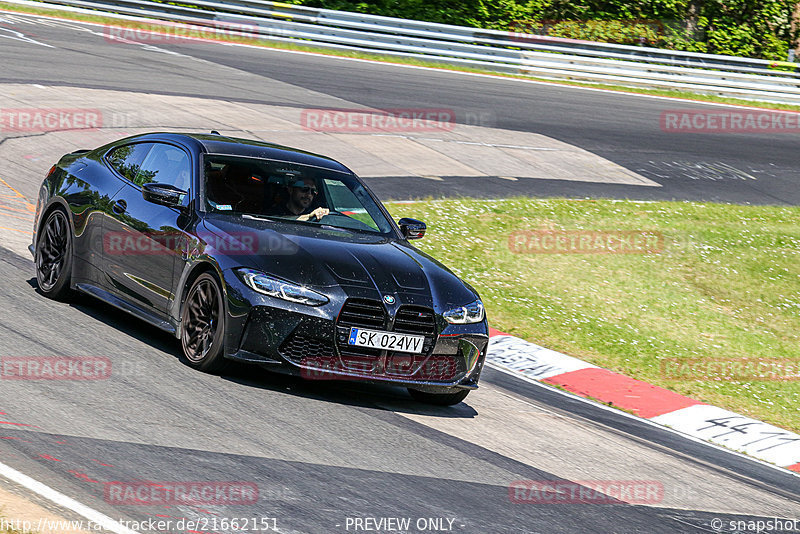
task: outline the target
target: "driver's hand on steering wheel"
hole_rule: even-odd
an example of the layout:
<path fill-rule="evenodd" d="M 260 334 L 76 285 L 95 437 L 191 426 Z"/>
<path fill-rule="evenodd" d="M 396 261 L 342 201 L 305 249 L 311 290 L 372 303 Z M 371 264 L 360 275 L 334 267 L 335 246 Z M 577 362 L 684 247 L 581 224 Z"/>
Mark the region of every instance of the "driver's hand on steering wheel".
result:
<path fill-rule="evenodd" d="M 308 214 L 302 215 L 297 218 L 297 220 L 304 221 L 308 221 L 315 217 L 316 220 L 320 220 L 331 212 L 328 208 L 319 207 Z"/>

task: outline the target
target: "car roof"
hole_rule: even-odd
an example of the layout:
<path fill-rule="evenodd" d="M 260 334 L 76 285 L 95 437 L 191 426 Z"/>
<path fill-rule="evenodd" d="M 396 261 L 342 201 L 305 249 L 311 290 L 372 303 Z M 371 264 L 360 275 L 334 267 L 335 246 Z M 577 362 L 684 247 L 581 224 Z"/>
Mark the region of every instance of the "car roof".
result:
<path fill-rule="evenodd" d="M 336 171 L 352 174 L 352 171 L 334 159 L 302 150 L 262 141 L 253 140 L 230 137 L 214 133 L 177 133 L 156 132 L 129 137 L 124 141 L 132 141 L 157 140 L 177 142 L 186 145 L 194 145 L 198 150 L 208 153 L 253 157 L 298 163 L 320 167 Z"/>

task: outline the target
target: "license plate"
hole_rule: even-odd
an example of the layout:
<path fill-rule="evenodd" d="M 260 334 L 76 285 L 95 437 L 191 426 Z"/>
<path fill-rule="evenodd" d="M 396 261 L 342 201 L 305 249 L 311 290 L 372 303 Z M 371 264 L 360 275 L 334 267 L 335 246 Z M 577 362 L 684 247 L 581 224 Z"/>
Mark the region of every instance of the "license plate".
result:
<path fill-rule="evenodd" d="M 374 348 L 399 352 L 418 353 L 423 353 L 424 336 L 412 335 L 378 331 L 352 327 L 350 332 L 348 343 L 349 345 Z"/>

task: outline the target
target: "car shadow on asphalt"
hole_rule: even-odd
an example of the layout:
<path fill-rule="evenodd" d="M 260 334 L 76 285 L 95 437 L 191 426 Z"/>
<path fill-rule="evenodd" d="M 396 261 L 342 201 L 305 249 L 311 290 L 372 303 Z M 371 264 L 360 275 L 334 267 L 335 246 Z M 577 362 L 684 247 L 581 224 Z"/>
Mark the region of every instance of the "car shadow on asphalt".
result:
<path fill-rule="evenodd" d="M 428 405 L 413 400 L 404 387 L 353 381 L 321 380 L 310 380 L 295 376 L 282 374 L 258 367 L 240 364 L 224 374 L 223 378 L 239 384 L 278 391 L 282 389 L 297 396 L 356 407 L 420 415 L 426 415 L 447 418 L 474 418 L 478 412 L 465 401 L 454 406 L 446 407 Z"/>

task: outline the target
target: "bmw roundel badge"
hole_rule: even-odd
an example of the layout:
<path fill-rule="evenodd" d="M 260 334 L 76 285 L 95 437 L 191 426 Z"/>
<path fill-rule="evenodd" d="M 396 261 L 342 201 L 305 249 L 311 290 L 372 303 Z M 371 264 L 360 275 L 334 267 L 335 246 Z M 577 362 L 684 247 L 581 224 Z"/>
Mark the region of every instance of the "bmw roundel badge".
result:
<path fill-rule="evenodd" d="M 386 304 L 394 304 L 396 300 L 394 296 L 390 295 L 385 295 L 384 294 L 383 299 Z"/>

